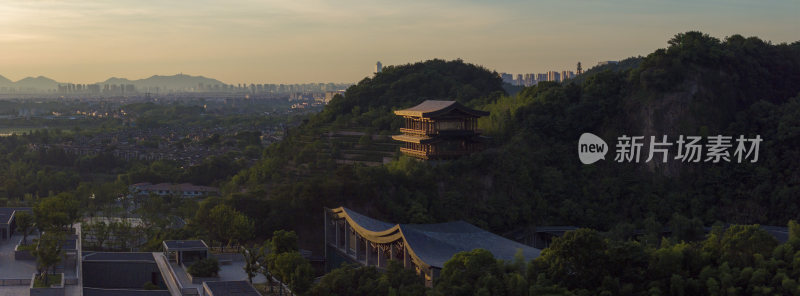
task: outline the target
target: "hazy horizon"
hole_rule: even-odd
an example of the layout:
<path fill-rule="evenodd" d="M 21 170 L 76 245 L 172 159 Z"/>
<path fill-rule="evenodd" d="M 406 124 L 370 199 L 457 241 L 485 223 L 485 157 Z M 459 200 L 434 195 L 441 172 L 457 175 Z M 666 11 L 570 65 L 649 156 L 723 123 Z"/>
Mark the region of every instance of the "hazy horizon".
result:
<path fill-rule="evenodd" d="M 334 3 L 315 0 L 293 1 L 137 1 L 125 0 L 110 2 L 82 0 L 44 1 L 7 0 L 0 4 L 0 66 L 0 74 L 14 82 L 26 77 L 45 76 L 60 82 L 93 83 L 116 77 L 134 80 L 157 75 L 183 74 L 213 78 L 229 84 L 264 83 L 357 82 L 371 74 L 376 60 L 388 65 L 404 64 L 435 58 L 464 60 L 499 72 L 520 73 L 572 70 L 580 60 L 586 70 L 600 62 L 647 54 L 658 48 L 666 47 L 666 41 L 677 33 L 696 29 L 721 39 L 734 34 L 754 36 L 776 43 L 798 41 L 796 12 L 800 10 L 800 2 L 792 1 L 659 1 L 449 1 L 413 1 L 401 2 L 379 1 L 341 1 Z"/>

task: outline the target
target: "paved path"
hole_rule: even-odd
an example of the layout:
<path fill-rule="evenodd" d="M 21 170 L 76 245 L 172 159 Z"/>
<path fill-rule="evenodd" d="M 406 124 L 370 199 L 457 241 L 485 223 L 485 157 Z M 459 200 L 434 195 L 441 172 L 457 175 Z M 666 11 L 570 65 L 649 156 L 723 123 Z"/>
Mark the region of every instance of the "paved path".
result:
<path fill-rule="evenodd" d="M 32 275 L 36 272 L 36 265 L 35 260 L 14 260 L 14 248 L 22 239 L 22 235 L 15 235 L 7 240 L 0 240 L 0 279 L 31 279 Z M 29 283 L 28 285 L 10 286 L 0 286 L 0 296 L 16 296 L 29 294 Z M 65 295 L 80 295 L 81 285 L 65 285 Z M 65 270 L 66 277 L 71 278 L 76 277 L 76 273 L 73 268 Z M 34 238 L 37 236 L 29 236 L 28 241 Z"/>
<path fill-rule="evenodd" d="M 20 296 L 29 295 L 29 286 L 0 286 L 0 296 Z M 76 285 L 69 285 L 65 287 L 65 295 L 67 296 L 76 295 L 74 296 L 80 295 L 80 288 Z"/>
<path fill-rule="evenodd" d="M 0 240 L 0 279 L 14 279 L 31 278 L 32 274 L 36 272 L 35 260 L 14 260 L 14 249 L 17 243 L 19 243 L 22 239 L 22 235 L 13 235 L 9 240 Z M 29 241 L 33 238 L 29 235 L 28 239 Z"/>

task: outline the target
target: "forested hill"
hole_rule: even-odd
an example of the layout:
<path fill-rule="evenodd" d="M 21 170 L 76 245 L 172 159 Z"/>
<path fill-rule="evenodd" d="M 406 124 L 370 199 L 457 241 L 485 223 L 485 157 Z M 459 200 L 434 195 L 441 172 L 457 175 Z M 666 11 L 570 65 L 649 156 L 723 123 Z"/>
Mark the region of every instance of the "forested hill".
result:
<path fill-rule="evenodd" d="M 504 95 L 501 80 L 497 74 L 480 67 L 465 63 L 461 60 L 449 61 L 435 59 L 423 62 L 398 66 L 386 66 L 372 78 L 367 78 L 347 89 L 344 97 L 340 96 L 335 97 L 320 114 L 312 118 L 312 125 L 334 124 L 340 126 L 361 126 L 379 130 L 397 130 L 398 126 L 391 125 L 395 117 L 390 110 L 410 107 L 428 99 L 443 99 L 456 100 L 470 106 L 481 106 Z"/>
<path fill-rule="evenodd" d="M 261 234 L 280 228 L 300 230 L 301 237 L 319 227 L 321 208 L 345 205 L 377 218 L 395 222 L 422 223 L 462 219 L 498 233 L 544 225 L 574 225 L 614 231 L 624 236 L 634 228 L 658 229 L 662 226 L 707 225 L 717 222 L 785 225 L 788 220 L 799 218 L 796 197 L 800 195 L 800 171 L 796 170 L 800 154 L 800 43 L 774 45 L 757 38 L 736 35 L 720 40 L 698 32 L 686 32 L 668 41 L 668 45 L 625 67 L 606 71 L 591 71 L 569 83 L 544 83 L 524 89 L 514 97 L 504 94 L 497 74 L 461 61 L 432 61 L 384 68 L 384 72 L 355 84 L 302 126 L 291 130 L 286 140 L 268 148 L 259 164 L 236 175 L 224 189 L 232 194 L 229 203 L 254 218 Z M 324 134 L 341 129 L 358 130 L 376 134 L 395 134 L 400 123 L 390 110 L 408 107 L 424 100 L 454 98 L 472 107 L 492 112 L 490 116 L 481 120 L 480 127 L 493 139 L 489 150 L 465 158 L 435 165 L 401 158 L 382 166 L 341 165 L 331 160 L 337 148 L 326 147 Z M 639 164 L 613 162 L 613 150 L 604 160 L 589 166 L 580 163 L 576 154 L 577 139 L 584 132 L 593 132 L 606 140 L 612 148 L 618 135 L 669 136 L 672 141 L 679 135 L 760 135 L 764 140 L 757 163 L 644 163 L 646 153 Z"/>

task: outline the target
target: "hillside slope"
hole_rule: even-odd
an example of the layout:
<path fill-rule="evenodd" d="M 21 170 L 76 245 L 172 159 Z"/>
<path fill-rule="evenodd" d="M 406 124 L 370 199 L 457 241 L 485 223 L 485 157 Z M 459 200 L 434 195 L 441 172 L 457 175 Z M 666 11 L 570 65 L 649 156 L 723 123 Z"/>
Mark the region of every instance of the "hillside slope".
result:
<path fill-rule="evenodd" d="M 373 217 L 395 222 L 422 223 L 463 219 L 499 234 L 542 225 L 571 225 L 592 227 L 603 230 L 642 227 L 643 223 L 666 225 L 672 221 L 694 218 L 707 225 L 716 221 L 784 225 L 789 218 L 797 218 L 798 209 L 794 197 L 800 193 L 800 174 L 792 167 L 800 157 L 800 43 L 772 45 L 757 38 L 745 38 L 737 35 L 721 40 L 696 32 L 686 32 L 669 41 L 669 48 L 656 50 L 632 68 L 593 72 L 570 83 L 541 83 L 512 97 L 505 96 L 496 74 L 460 61 L 447 62 L 438 60 L 393 67 L 348 89 L 344 97 L 336 97 L 324 111 L 292 131 L 285 141 L 267 149 L 264 159 L 252 168 L 241 172 L 224 188 L 233 194 L 229 202 L 255 219 L 261 234 L 284 227 L 315 238 L 321 208 L 345 205 Z M 437 165 L 401 158 L 388 164 L 374 167 L 337 165 L 319 135 L 345 128 L 380 134 L 396 133 L 400 123 L 390 110 L 411 106 L 427 98 L 454 98 L 470 106 L 493 112 L 479 124 L 493 140 L 488 151 Z M 575 152 L 578 137 L 585 132 L 596 133 L 612 145 L 620 135 L 667 135 L 674 139 L 679 135 L 759 135 L 764 139 L 758 163 L 615 163 L 612 156 L 593 165 L 581 165 Z M 313 174 L 298 175 L 291 173 L 300 166 Z"/>

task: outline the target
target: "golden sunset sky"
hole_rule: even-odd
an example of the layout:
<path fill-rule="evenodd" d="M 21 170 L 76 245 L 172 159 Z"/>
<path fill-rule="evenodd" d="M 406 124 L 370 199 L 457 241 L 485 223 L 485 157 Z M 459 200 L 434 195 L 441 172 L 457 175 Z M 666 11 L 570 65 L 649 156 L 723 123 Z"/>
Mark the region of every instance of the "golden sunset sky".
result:
<path fill-rule="evenodd" d="M 520 73 L 543 72 L 550 70 L 574 70 L 576 62 L 582 61 L 585 69 L 603 60 L 616 60 L 631 56 L 644 55 L 664 46 L 674 34 L 697 29 L 719 38 L 738 33 L 780 43 L 800 40 L 800 1 L 650 1 L 571 1 L 415 1 L 350 0 L 334 1 L 300 0 L 285 1 L 137 0 L 0 0 L 0 74 L 15 81 L 25 77 L 43 75 L 63 82 L 94 83 L 113 76 L 133 79 L 180 73 L 213 77 L 227 83 L 251 83 L 356 82 L 371 74 L 375 62 L 380 60 L 384 65 L 401 64 L 435 58 L 453 59 L 458 58 L 501 72 Z"/>

